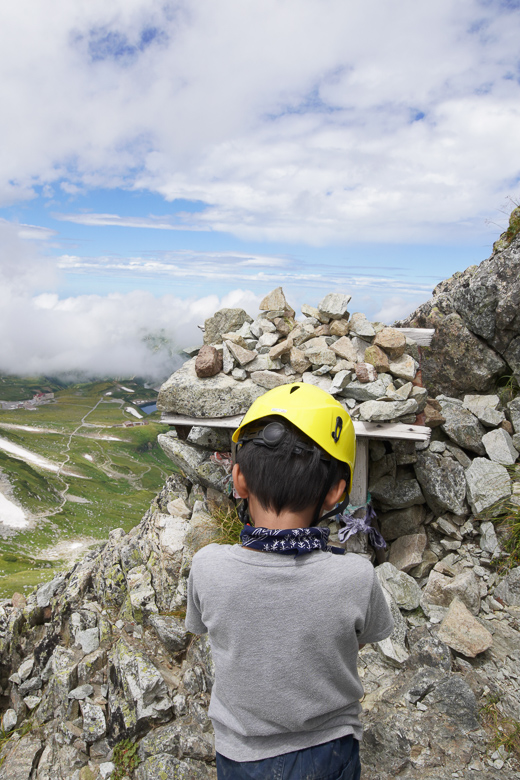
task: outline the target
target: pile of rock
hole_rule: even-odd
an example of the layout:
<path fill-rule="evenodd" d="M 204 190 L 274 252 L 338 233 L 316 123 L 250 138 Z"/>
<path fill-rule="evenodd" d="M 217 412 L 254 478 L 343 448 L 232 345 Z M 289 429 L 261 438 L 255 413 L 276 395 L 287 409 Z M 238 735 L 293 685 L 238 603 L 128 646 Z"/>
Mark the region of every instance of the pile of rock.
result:
<path fill-rule="evenodd" d="M 286 383 L 301 381 L 317 385 L 338 398 L 353 417 L 366 421 L 398 421 L 412 423 L 426 406 L 427 392 L 414 381 L 420 364 L 417 344 L 400 331 L 377 322 L 372 324 L 361 312 L 350 315 L 347 309 L 351 296 L 338 293 L 327 294 L 316 306 L 302 305 L 303 321 L 295 321 L 295 311 L 288 305 L 281 287 L 265 296 L 260 305 L 260 314 L 254 321 L 243 309 L 223 309 L 205 321 L 204 345 L 187 351 L 193 357 L 162 386 L 157 408 L 176 414 L 223 417 L 245 412 L 254 399 L 267 390 Z"/>
<path fill-rule="evenodd" d="M 89 554 L 72 569 L 39 588 L 26 601 L 18 595 L 0 604 L 0 684 L 2 691 L 2 726 L 11 737 L 0 750 L 0 780 L 108 780 L 116 769 L 114 748 L 125 739 L 138 745 L 139 766 L 126 775 L 133 780 L 162 780 L 166 777 L 200 780 L 215 778 L 213 733 L 207 710 L 214 677 L 208 639 L 189 636 L 183 622 L 187 579 L 194 551 L 215 537 L 210 513 L 229 506 L 225 496 L 176 475 L 169 479 L 140 524 L 127 534 L 121 529 L 112 530 L 107 544 Z M 365 735 L 362 750 L 365 780 L 389 780 L 397 775 L 443 780 L 466 776 L 468 770 L 478 780 L 514 779 L 518 768 L 506 750 L 490 748 L 490 738 L 479 719 L 479 708 L 492 697 L 499 717 L 520 719 L 520 566 L 501 581 L 475 542 L 465 542 L 436 565 L 426 586 L 388 561 L 375 569 L 394 614 L 396 629 L 388 640 L 364 647 L 358 659 L 364 687 Z"/>

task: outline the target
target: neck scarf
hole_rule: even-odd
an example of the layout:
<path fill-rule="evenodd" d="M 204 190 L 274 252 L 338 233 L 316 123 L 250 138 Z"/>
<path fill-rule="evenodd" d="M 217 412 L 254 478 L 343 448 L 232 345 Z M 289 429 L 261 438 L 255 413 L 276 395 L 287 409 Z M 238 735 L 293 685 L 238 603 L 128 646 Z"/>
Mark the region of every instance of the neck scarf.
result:
<path fill-rule="evenodd" d="M 242 546 L 258 550 L 297 557 L 319 549 L 337 554 L 345 554 L 345 549 L 327 545 L 330 532 L 328 528 L 314 527 L 290 529 L 275 529 L 259 528 L 246 524 L 242 530 L 240 536 Z"/>

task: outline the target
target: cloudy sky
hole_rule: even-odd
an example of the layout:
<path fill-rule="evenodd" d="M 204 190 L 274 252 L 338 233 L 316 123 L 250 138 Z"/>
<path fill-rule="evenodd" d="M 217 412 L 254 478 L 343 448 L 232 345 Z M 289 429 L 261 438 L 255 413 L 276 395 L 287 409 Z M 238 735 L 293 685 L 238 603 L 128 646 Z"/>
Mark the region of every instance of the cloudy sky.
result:
<path fill-rule="evenodd" d="M 436 282 L 485 258 L 507 221 L 505 213 L 520 196 L 520 0 L 274 0 L 17 0 L 0 10 L 0 329 L 0 371 L 52 373 L 69 369 L 125 373 L 166 370 L 172 363 L 167 350 L 150 351 L 149 344 L 181 346 L 199 340 L 197 325 L 222 305 L 242 305 L 254 315 L 261 296 L 281 283 L 292 306 L 316 302 L 330 289 L 351 293 L 353 309 L 390 323 L 429 297 Z"/>

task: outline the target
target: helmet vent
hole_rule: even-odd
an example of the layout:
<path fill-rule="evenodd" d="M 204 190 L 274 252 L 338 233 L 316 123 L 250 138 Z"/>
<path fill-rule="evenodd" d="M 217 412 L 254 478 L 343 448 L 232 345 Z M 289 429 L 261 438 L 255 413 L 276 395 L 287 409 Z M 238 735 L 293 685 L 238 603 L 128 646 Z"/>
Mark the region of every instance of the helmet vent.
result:
<path fill-rule="evenodd" d="M 297 386 L 292 387 L 290 391 L 290 395 L 291 394 L 296 391 L 300 389 L 299 385 L 295 385 Z"/>

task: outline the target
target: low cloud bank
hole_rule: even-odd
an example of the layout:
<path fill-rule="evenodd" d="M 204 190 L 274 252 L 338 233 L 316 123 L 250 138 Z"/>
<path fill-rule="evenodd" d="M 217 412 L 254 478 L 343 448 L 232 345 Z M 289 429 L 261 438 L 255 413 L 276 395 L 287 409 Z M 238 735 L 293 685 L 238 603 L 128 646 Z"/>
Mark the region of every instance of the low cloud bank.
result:
<path fill-rule="evenodd" d="M 183 359 L 178 353 L 185 346 L 202 342 L 202 334 L 198 327 L 219 308 L 239 306 L 254 312 L 258 306 L 258 297 L 249 291 L 233 290 L 221 298 L 211 295 L 184 300 L 174 295 L 155 296 L 148 292 L 138 290 L 123 294 L 83 295 L 61 299 L 54 291 L 41 292 L 56 289 L 58 278 L 55 260 L 39 256 L 37 247 L 21 240 L 13 227 L 3 223 L 0 227 L 0 331 L 3 335 L 0 344 L 0 372 L 22 375 L 46 374 L 54 376 L 80 374 L 87 377 L 100 376 L 141 376 L 159 380 L 179 367 Z"/>

